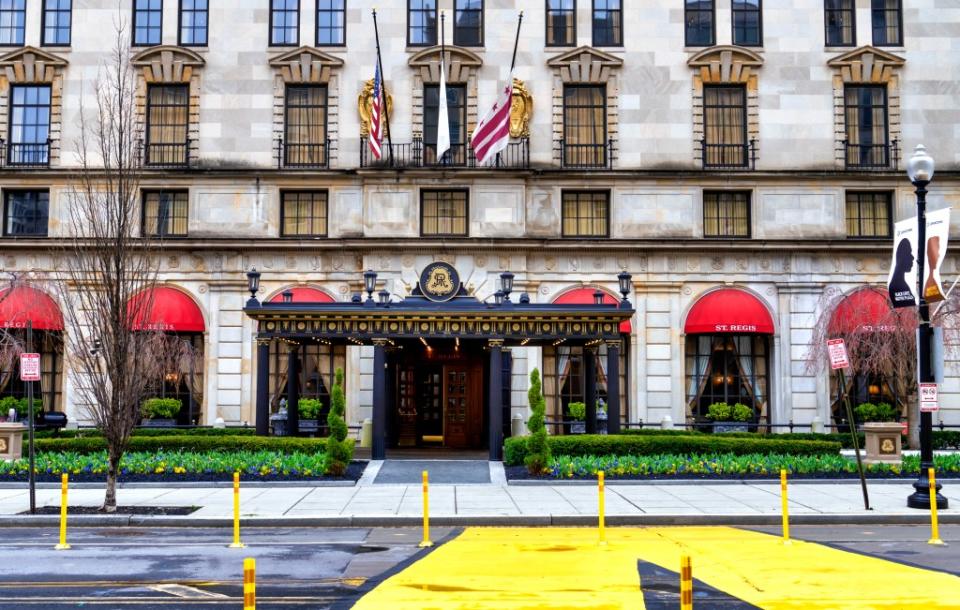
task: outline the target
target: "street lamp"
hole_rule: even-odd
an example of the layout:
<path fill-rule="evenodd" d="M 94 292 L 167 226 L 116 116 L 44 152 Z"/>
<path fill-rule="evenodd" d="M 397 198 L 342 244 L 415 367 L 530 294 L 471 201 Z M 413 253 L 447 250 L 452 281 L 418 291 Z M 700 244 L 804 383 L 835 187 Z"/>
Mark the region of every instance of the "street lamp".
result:
<path fill-rule="evenodd" d="M 248 282 L 248 289 L 251 294 L 251 297 L 248 302 L 248 306 L 259 306 L 259 303 L 256 298 L 256 295 L 259 289 L 261 273 L 256 270 L 256 268 L 252 268 L 247 274 Z"/>
<path fill-rule="evenodd" d="M 602 305 L 604 300 L 605 293 L 598 289 L 593 293 L 594 305 Z"/>
<path fill-rule="evenodd" d="M 918 228 L 917 233 L 917 264 L 918 268 L 917 281 L 917 296 L 920 321 L 918 331 L 918 383 L 931 383 L 935 382 L 931 364 L 931 342 L 933 334 L 930 322 L 929 308 L 925 298 L 923 285 L 926 244 L 926 226 L 925 215 L 927 187 L 934 175 L 935 163 L 923 145 L 918 145 L 907 164 L 907 173 L 916 190 Z M 932 430 L 932 412 L 920 412 L 920 429 L 921 461 L 919 478 L 912 484 L 916 491 L 908 497 L 907 504 L 909 508 L 930 509 L 928 469 L 933 467 Z M 935 493 L 936 507 L 945 509 L 948 505 L 947 499 L 938 493 L 942 486 L 937 482 Z"/>
<path fill-rule="evenodd" d="M 378 293 L 379 299 L 379 304 L 382 306 L 388 306 L 390 302 L 390 292 L 384 288 Z"/>
<path fill-rule="evenodd" d="M 618 274 L 619 291 L 622 295 L 622 302 L 627 304 L 628 300 L 627 295 L 629 294 L 631 287 L 631 283 L 632 275 L 624 271 Z"/>
<path fill-rule="evenodd" d="M 376 285 L 377 273 L 371 270 L 367 270 L 363 275 L 364 281 L 364 289 L 368 294 L 367 303 L 372 304 L 374 303 L 373 294 Z"/>
<path fill-rule="evenodd" d="M 504 294 L 502 290 L 497 290 L 494 295 L 495 301 L 495 303 L 498 307 L 502 305 L 504 301 Z"/>
<path fill-rule="evenodd" d="M 282 292 L 282 303 L 292 303 L 294 294 L 292 290 L 288 288 Z"/>
<path fill-rule="evenodd" d="M 504 299 L 507 303 L 511 301 L 509 296 L 513 289 L 514 279 L 514 274 L 508 271 L 500 274 L 501 284 L 501 289 L 503 293 Z"/>

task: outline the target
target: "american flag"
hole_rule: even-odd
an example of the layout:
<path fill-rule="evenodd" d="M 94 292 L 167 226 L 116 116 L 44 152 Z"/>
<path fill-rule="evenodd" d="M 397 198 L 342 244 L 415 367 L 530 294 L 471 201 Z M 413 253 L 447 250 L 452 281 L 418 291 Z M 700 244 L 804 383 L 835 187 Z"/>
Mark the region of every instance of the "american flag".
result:
<path fill-rule="evenodd" d="M 383 100 L 381 75 L 378 61 L 375 71 L 373 90 L 373 98 L 371 108 L 370 122 L 369 147 L 375 159 L 381 159 L 381 144 L 383 135 L 382 108 L 382 98 Z"/>

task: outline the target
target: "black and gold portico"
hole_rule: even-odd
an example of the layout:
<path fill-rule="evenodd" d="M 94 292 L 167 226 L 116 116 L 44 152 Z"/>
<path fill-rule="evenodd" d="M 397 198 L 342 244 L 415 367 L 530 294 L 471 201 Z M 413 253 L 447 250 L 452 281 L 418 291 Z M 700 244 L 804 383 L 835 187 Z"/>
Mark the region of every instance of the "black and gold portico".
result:
<path fill-rule="evenodd" d="M 420 275 L 420 281 L 409 296 L 396 303 L 384 291 L 375 300 L 376 275 L 369 271 L 364 274 L 366 299 L 356 293 L 349 302 L 321 303 L 258 301 L 259 275 L 254 269 L 249 275 L 251 296 L 243 311 L 258 323 L 256 418 L 258 435 L 268 433 L 270 402 L 268 387 L 271 340 L 318 341 L 333 345 L 372 345 L 374 350 L 373 374 L 373 459 L 384 459 L 387 446 L 388 407 L 393 398 L 388 395 L 388 387 L 397 391 L 396 359 L 405 352 L 432 355 L 432 344 L 452 346 L 450 358 L 464 346 L 472 346 L 476 356 L 488 351 L 488 365 L 474 362 L 479 378 L 487 379 L 486 416 L 482 428 L 486 428 L 490 460 L 502 460 L 503 435 L 509 434 L 509 415 L 503 413 L 503 350 L 512 346 L 582 345 L 608 344 L 608 431 L 618 432 L 620 419 L 619 378 L 621 337 L 619 325 L 635 313 L 625 294 L 618 304 L 537 304 L 524 293 L 516 303 L 510 299 L 514 274 L 504 273 L 493 302 L 482 301 L 467 293 L 455 268 L 443 262 L 429 264 Z M 296 384 L 292 382 L 287 394 L 288 412 L 297 410 Z M 588 429 L 595 429 L 596 417 L 595 401 L 588 401 Z M 620 283 L 629 286 L 629 276 L 621 273 Z M 417 392 L 410 392 L 411 400 L 416 400 Z M 459 414 L 461 422 L 470 415 Z M 470 387 L 462 393 L 472 394 Z"/>

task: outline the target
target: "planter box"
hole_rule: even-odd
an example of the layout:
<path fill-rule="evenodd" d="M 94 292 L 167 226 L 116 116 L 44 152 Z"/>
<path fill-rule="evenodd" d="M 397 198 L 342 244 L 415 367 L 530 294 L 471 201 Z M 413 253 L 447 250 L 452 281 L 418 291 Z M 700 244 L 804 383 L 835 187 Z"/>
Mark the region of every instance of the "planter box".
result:
<path fill-rule="evenodd" d="M 300 419 L 298 427 L 299 433 L 311 436 L 315 436 L 319 429 L 319 422 L 315 419 Z"/>
<path fill-rule="evenodd" d="M 174 427 L 178 424 L 176 419 L 154 419 L 145 419 L 141 420 L 141 426 L 151 428 L 165 428 Z"/>
<path fill-rule="evenodd" d="M 275 436 L 288 436 L 287 425 L 287 420 L 286 413 L 281 414 L 275 414 L 270 416 L 270 422 L 272 429 L 272 434 Z"/>
<path fill-rule="evenodd" d="M 901 438 L 903 429 L 900 423 L 893 422 L 868 422 L 862 425 L 865 436 L 865 443 L 866 455 L 864 459 L 865 464 L 881 463 L 892 464 L 902 464 L 902 449 Z"/>
<path fill-rule="evenodd" d="M 27 426 L 17 422 L 9 422 L 5 423 L 0 423 L 0 460 L 16 460 L 22 458 L 22 438 Z"/>
<path fill-rule="evenodd" d="M 730 421 L 726 422 L 714 422 L 711 430 L 715 433 L 734 432 L 749 432 L 751 423 L 747 422 Z"/>
<path fill-rule="evenodd" d="M 581 421 L 577 421 L 570 424 L 570 430 L 571 434 L 586 434 L 586 427 L 585 422 Z"/>

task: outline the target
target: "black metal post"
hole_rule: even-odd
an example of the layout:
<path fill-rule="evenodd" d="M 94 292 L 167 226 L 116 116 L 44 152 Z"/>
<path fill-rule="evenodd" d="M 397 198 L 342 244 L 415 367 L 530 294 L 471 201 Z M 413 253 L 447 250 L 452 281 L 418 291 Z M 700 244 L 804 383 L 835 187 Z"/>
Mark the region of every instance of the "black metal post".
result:
<path fill-rule="evenodd" d="M 502 461 L 503 430 L 502 393 L 503 375 L 502 352 L 503 340 L 495 339 L 489 342 L 490 351 L 488 401 L 489 439 L 489 461 Z"/>
<path fill-rule="evenodd" d="M 917 242 L 918 246 L 917 257 L 918 274 L 917 279 L 917 295 L 920 321 L 918 331 L 918 377 L 920 383 L 931 383 L 935 381 L 931 363 L 931 341 L 933 337 L 928 304 L 924 294 L 924 271 L 926 244 L 925 199 L 927 192 L 926 187 L 930 181 L 918 180 L 913 182 L 916 189 L 918 228 Z M 916 491 L 908 497 L 907 504 L 909 508 L 930 509 L 928 469 L 933 467 L 932 428 L 932 412 L 920 412 L 920 471 L 918 479 L 912 484 Z M 948 504 L 947 499 L 939 493 L 942 486 L 937 481 L 935 491 L 937 508 L 947 509 Z"/>
<path fill-rule="evenodd" d="M 298 345 L 291 345 L 288 354 L 287 381 L 287 431 L 289 435 L 294 436 L 299 435 L 299 411 L 298 409 L 299 397 Z"/>
<path fill-rule="evenodd" d="M 269 435 L 269 372 L 270 340 L 257 338 L 257 375 L 256 380 L 257 384 L 256 397 L 256 435 L 261 436 Z"/>
<path fill-rule="evenodd" d="M 29 494 L 30 510 L 31 514 L 36 514 L 36 490 L 35 467 L 35 429 L 33 403 L 33 381 L 27 381 L 27 410 L 28 426 L 29 448 L 29 472 L 28 476 L 29 484 Z M 27 347 L 26 345 L 27 353 L 32 353 L 33 349 L 33 335 L 32 320 L 28 318 L 26 333 Z"/>
<path fill-rule="evenodd" d="M 596 364 L 597 350 L 593 347 L 583 347 L 584 379 L 584 400 L 586 407 L 586 417 L 585 428 L 587 434 L 595 434 L 597 431 L 597 413 L 596 404 L 597 394 L 596 389 L 597 385 L 596 373 L 597 369 Z"/>
<path fill-rule="evenodd" d="M 620 341 L 607 341 L 607 412 L 608 414 L 607 425 L 608 434 L 616 434 L 620 433 L 620 388 L 619 369 Z"/>
<path fill-rule="evenodd" d="M 386 421 L 387 417 L 386 374 L 386 354 L 385 349 L 386 341 L 382 339 L 374 339 L 373 385 L 373 433 L 371 457 L 374 460 L 384 460 L 386 451 Z"/>

